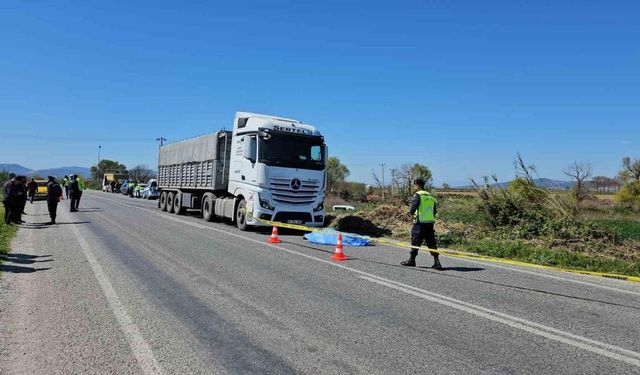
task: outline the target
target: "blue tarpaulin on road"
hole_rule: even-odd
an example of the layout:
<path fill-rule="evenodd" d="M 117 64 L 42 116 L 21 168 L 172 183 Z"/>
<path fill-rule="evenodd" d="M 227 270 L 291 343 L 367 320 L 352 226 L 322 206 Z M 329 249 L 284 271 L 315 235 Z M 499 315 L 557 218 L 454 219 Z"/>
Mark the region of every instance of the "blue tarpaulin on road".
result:
<path fill-rule="evenodd" d="M 321 232 L 312 232 L 304 235 L 304 239 L 310 242 L 315 244 L 326 245 L 336 245 L 337 243 L 338 233 L 342 233 L 343 241 L 343 246 L 367 246 L 371 244 L 371 240 L 369 238 L 357 237 L 354 236 L 358 236 L 350 233 L 339 232 L 330 228 L 325 231 Z"/>

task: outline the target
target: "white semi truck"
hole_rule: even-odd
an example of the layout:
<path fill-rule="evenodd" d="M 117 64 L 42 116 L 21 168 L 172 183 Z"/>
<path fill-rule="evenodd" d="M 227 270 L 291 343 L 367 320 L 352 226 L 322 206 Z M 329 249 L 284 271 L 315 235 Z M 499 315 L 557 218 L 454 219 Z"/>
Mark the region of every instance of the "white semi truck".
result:
<path fill-rule="evenodd" d="M 328 151 L 322 135 L 314 127 L 292 119 L 251 113 L 237 112 L 235 118 L 232 132 L 224 130 L 160 147 L 158 165 L 159 209 L 179 215 L 190 209 L 201 210 L 204 220 L 211 221 L 224 218 L 232 219 L 240 230 L 262 225 L 258 219 L 320 227 L 324 221 L 324 203 L 326 184 L 326 163 Z"/>

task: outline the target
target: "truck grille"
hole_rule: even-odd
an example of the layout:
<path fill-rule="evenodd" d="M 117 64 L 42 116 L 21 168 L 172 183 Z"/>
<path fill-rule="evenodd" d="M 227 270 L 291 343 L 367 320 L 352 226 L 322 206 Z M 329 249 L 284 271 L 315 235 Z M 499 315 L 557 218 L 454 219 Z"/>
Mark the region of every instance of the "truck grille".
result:
<path fill-rule="evenodd" d="M 270 182 L 270 189 L 272 196 L 275 201 L 290 204 L 308 204 L 314 202 L 320 189 L 319 181 L 315 180 L 300 180 L 301 183 L 299 189 L 294 189 L 292 186 L 293 179 L 281 178 L 272 178 Z"/>

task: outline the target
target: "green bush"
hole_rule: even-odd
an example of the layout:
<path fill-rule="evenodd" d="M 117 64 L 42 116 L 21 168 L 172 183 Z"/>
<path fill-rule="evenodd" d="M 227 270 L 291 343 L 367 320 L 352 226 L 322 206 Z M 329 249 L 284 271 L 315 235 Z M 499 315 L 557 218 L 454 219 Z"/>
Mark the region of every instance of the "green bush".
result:
<path fill-rule="evenodd" d="M 549 215 L 543 202 L 535 202 L 531 201 L 529 196 L 525 195 L 518 191 L 508 190 L 491 187 L 485 187 L 478 191 L 479 202 L 477 207 L 485 222 L 492 227 L 517 226 L 523 224 L 528 228 L 532 229 L 543 225 L 545 220 Z"/>
<path fill-rule="evenodd" d="M 630 208 L 637 211 L 640 210 L 640 181 L 636 181 L 625 184 L 624 186 L 617 194 L 618 200 L 621 205 L 627 208 Z"/>

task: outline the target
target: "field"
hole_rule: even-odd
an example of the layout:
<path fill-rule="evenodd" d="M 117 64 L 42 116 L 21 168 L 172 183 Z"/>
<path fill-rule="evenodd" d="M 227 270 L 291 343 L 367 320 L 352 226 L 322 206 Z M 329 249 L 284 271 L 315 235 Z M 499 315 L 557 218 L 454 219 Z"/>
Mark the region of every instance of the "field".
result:
<path fill-rule="evenodd" d="M 536 264 L 558 266 L 575 269 L 636 275 L 640 275 L 640 214 L 622 210 L 611 204 L 613 195 L 603 195 L 584 203 L 578 211 L 576 218 L 569 222 L 549 220 L 540 226 L 545 228 L 530 228 L 525 225 L 511 226 L 493 226 L 479 207 L 481 203 L 476 191 L 448 192 L 435 192 L 438 202 L 438 217 L 436 229 L 440 246 L 497 257 L 521 260 Z M 353 203 L 359 210 L 351 214 L 341 212 L 329 213 L 336 216 L 329 225 L 340 230 L 376 236 L 387 236 L 409 242 L 410 237 L 411 219 L 408 214 L 408 203 L 398 200 L 381 203 Z M 555 198 L 564 199 L 567 195 L 563 193 L 551 193 Z"/>

